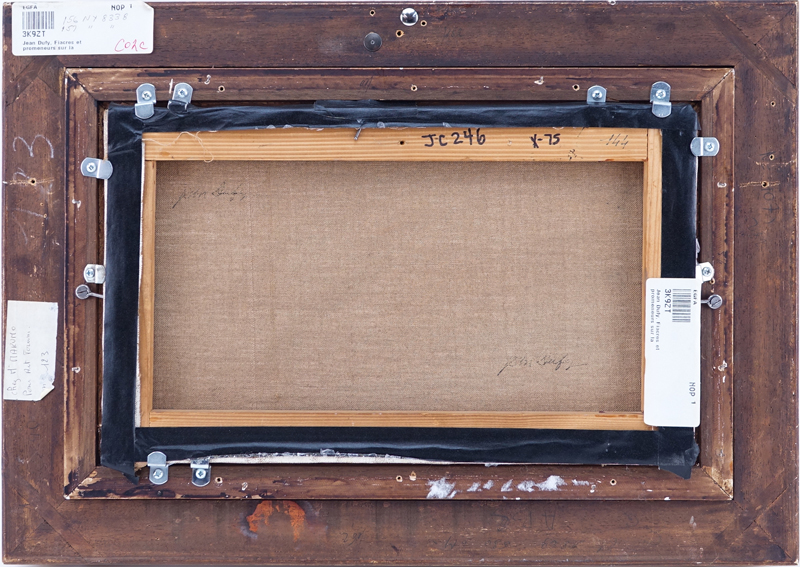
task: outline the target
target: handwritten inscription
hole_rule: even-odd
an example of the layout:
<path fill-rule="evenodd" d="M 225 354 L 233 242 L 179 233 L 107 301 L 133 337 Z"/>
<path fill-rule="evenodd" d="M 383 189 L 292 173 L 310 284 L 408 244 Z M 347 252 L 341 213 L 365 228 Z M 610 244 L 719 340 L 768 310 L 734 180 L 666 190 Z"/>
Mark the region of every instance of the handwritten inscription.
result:
<path fill-rule="evenodd" d="M 628 135 L 618 134 L 613 134 L 606 142 L 605 146 L 609 146 L 625 148 L 628 144 Z"/>
<path fill-rule="evenodd" d="M 529 369 L 538 367 L 547 368 L 557 371 L 561 370 L 568 371 L 573 368 L 589 365 L 587 364 L 579 364 L 572 362 L 569 358 L 569 354 L 559 355 L 548 355 L 550 354 L 536 357 L 520 356 L 511 356 L 497 374 L 499 377 L 506 369 L 513 368 L 527 368 Z"/>
<path fill-rule="evenodd" d="M 542 135 L 536 134 L 530 137 L 532 144 L 534 149 L 538 149 L 540 142 L 543 146 L 546 140 L 547 145 L 552 146 L 560 144 L 560 132 L 555 134 L 546 134 Z"/>
<path fill-rule="evenodd" d="M 4 399 L 38 401 L 53 388 L 55 369 L 55 356 L 57 325 L 57 303 L 7 301 L 6 355 L 4 369 Z"/>
<path fill-rule="evenodd" d="M 479 127 L 473 135 L 472 127 L 462 131 L 455 131 L 448 134 L 427 134 L 420 137 L 429 141 L 423 146 L 428 147 L 445 147 L 449 145 L 455 146 L 465 144 L 472 146 L 473 142 L 480 146 L 485 144 L 486 140 L 485 134 L 481 134 Z"/>
<path fill-rule="evenodd" d="M 242 184 L 233 189 L 227 187 L 226 181 L 221 185 L 212 191 L 197 189 L 185 189 L 171 207 L 175 208 L 181 201 L 186 200 L 212 198 L 224 198 L 230 202 L 237 200 L 240 201 L 245 199 L 246 193 L 241 190 Z"/>

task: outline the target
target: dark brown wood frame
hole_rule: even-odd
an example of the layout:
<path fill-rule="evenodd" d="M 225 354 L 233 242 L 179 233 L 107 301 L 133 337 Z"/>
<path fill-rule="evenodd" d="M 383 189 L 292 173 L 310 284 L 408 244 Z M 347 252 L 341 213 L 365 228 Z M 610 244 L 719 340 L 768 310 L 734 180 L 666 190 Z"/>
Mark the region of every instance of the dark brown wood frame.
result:
<path fill-rule="evenodd" d="M 156 5 L 156 48 L 152 56 L 6 57 L 4 145 L 4 299 L 59 301 L 62 326 L 56 389 L 40 402 L 4 402 L 4 559 L 8 562 L 183 562 L 459 564 L 483 559 L 485 563 L 551 563 L 569 558 L 597 563 L 791 563 L 797 559 L 796 250 L 796 7 L 795 3 L 699 2 L 629 4 L 559 3 L 418 4 L 428 26 L 409 28 L 401 39 L 394 36 L 402 6 L 395 4 Z M 129 484 L 116 473 L 97 466 L 98 305 L 73 299 L 85 264 L 97 261 L 103 240 L 97 222 L 103 194 L 76 170 L 83 156 L 99 154 L 103 102 L 133 100 L 134 87 L 148 80 L 165 93 L 171 80 L 192 82 L 196 101 L 280 101 L 377 98 L 405 100 L 585 100 L 585 89 L 596 83 L 607 87 L 609 99 L 646 101 L 651 83 L 664 79 L 673 86 L 672 101 L 694 101 L 700 109 L 703 135 L 717 136 L 723 148 L 717 158 L 701 160 L 699 218 L 702 260 L 712 261 L 717 271 L 712 290 L 726 299 L 722 310 L 703 313 L 703 419 L 700 464 L 687 482 L 663 471 L 637 467 L 484 466 L 215 465 L 206 490 L 190 485 L 188 467 L 174 467 L 168 487 Z M 543 482 L 552 475 L 567 479 L 567 486 L 552 492 L 501 489 L 506 483 Z M 384 499 L 425 498 L 436 481 L 454 485 L 453 502 L 392 502 Z M 367 31 L 377 31 L 387 38 L 379 53 L 367 53 L 360 44 Z M 6 53 L 10 53 L 10 7 L 4 7 Z M 148 503 L 147 498 L 200 498 L 204 501 Z M 265 31 L 239 34 L 243 21 Z"/>

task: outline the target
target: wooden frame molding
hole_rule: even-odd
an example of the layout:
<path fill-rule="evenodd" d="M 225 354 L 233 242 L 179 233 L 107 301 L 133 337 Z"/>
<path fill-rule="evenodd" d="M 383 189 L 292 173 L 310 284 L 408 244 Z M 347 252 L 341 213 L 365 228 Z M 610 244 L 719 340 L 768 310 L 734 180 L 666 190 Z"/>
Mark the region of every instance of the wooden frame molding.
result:
<path fill-rule="evenodd" d="M 39 402 L 4 401 L 3 561 L 16 564 L 185 562 L 198 557 L 208 563 L 299 564 L 461 565 L 479 560 L 488 565 L 581 563 L 630 565 L 793 564 L 798 560 L 797 363 L 797 2 L 688 2 L 633 3 L 423 2 L 414 6 L 428 25 L 411 26 L 398 38 L 398 14 L 406 5 L 346 3 L 156 4 L 153 54 L 20 57 L 11 56 L 11 6 L 5 5 L 3 212 L 4 299 L 58 302 L 60 322 L 55 389 Z M 672 101 L 694 103 L 700 114 L 700 135 L 717 137 L 721 149 L 717 157 L 699 159 L 699 261 L 711 261 L 717 274 L 703 291 L 724 297 L 721 310 L 703 309 L 700 456 L 689 480 L 649 467 L 305 464 L 301 465 L 214 463 L 209 486 L 192 486 L 187 465 L 172 466 L 168 485 L 153 486 L 142 473 L 137 485 L 97 462 L 101 349 L 101 303 L 74 298 L 85 265 L 103 258 L 102 185 L 77 171 L 83 157 L 104 155 L 101 140 L 105 103 L 134 101 L 136 86 L 151 81 L 163 102 L 174 82 L 190 82 L 196 104 L 289 102 L 323 100 L 488 101 L 584 101 L 589 86 L 604 85 L 609 101 L 648 101 L 651 84 L 662 79 L 672 85 Z M 385 39 L 379 52 L 366 52 L 362 38 L 371 31 Z"/>
<path fill-rule="evenodd" d="M 144 133 L 143 138 L 145 163 L 142 216 L 142 266 L 140 291 L 139 390 L 139 414 L 141 427 L 281 426 L 432 427 L 476 427 L 566 429 L 651 430 L 644 422 L 642 412 L 621 413 L 587 412 L 369 411 L 263 411 L 153 409 L 153 333 L 154 311 L 156 162 L 164 160 L 218 161 L 222 160 L 383 161 L 611 161 L 640 162 L 644 163 L 642 285 L 650 277 L 660 277 L 661 248 L 661 131 L 655 130 L 612 128 L 478 128 L 474 135 L 483 139 L 483 143 L 447 146 L 453 139 L 452 129 L 438 128 L 378 129 L 361 131 L 356 138 L 354 129 L 278 129 L 184 133 Z M 533 150 L 530 141 L 533 136 L 558 141 Z M 644 359 L 642 355 L 641 383 L 644 379 Z"/>

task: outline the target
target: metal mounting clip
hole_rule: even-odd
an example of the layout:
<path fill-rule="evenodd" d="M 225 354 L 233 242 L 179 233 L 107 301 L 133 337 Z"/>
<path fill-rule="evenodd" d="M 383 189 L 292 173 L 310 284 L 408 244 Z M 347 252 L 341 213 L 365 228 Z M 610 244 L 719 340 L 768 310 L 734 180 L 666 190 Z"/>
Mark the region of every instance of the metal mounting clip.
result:
<path fill-rule="evenodd" d="M 606 89 L 601 86 L 597 85 L 590 87 L 587 91 L 587 104 L 600 104 L 606 102 Z"/>
<path fill-rule="evenodd" d="M 660 118 L 665 118 L 671 114 L 671 104 L 670 100 L 671 88 L 669 84 L 662 81 L 658 81 L 651 86 L 650 101 L 652 104 L 652 111 L 654 115 Z"/>
<path fill-rule="evenodd" d="M 197 459 L 192 459 L 190 465 L 192 472 L 192 484 L 199 487 L 208 485 L 210 481 L 210 469 L 209 458 L 201 458 Z"/>
<path fill-rule="evenodd" d="M 139 118 L 144 120 L 153 116 L 154 112 L 154 104 L 156 101 L 156 91 L 154 86 L 149 83 L 145 83 L 138 86 L 136 91 L 137 101 L 134 107 L 135 115 Z"/>
<path fill-rule="evenodd" d="M 82 284 L 76 287 L 75 293 L 77 298 L 83 300 L 87 299 L 89 297 L 94 297 L 104 299 L 103 295 L 92 292 L 87 284 Z"/>
<path fill-rule="evenodd" d="M 94 264 L 87 264 L 84 269 L 83 274 L 86 283 L 103 284 L 105 281 L 106 274 L 104 265 Z"/>
<path fill-rule="evenodd" d="M 714 137 L 695 137 L 690 144 L 690 148 L 693 155 L 698 157 L 711 156 L 715 156 L 718 154 L 720 147 L 719 141 Z"/>
<path fill-rule="evenodd" d="M 707 262 L 696 264 L 696 278 L 700 279 L 704 282 L 708 282 L 714 278 L 715 271 L 711 263 Z"/>
<path fill-rule="evenodd" d="M 149 479 L 153 484 L 162 485 L 168 481 L 168 466 L 166 456 L 163 452 L 156 451 L 148 454 L 147 461 L 147 465 L 149 468 Z"/>
<path fill-rule="evenodd" d="M 188 83 L 179 83 L 174 86 L 172 99 L 168 103 L 168 109 L 178 112 L 186 112 L 187 109 L 192 97 L 193 89 Z"/>
<path fill-rule="evenodd" d="M 95 158 L 85 158 L 80 165 L 81 173 L 85 176 L 104 180 L 110 178 L 113 172 L 113 167 L 110 161 L 102 160 Z"/>

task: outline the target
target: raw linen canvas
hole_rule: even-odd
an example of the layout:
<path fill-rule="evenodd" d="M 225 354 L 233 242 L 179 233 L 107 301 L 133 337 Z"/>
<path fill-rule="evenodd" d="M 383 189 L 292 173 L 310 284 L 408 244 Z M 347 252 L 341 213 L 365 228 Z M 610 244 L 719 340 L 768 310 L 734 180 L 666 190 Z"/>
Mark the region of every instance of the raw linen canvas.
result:
<path fill-rule="evenodd" d="M 459 162 L 421 163 L 361 162 L 186 162 L 161 162 L 157 165 L 154 361 L 154 409 L 238 410 L 579 411 L 629 412 L 641 410 L 642 200 L 642 163 Z"/>

